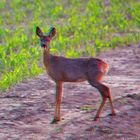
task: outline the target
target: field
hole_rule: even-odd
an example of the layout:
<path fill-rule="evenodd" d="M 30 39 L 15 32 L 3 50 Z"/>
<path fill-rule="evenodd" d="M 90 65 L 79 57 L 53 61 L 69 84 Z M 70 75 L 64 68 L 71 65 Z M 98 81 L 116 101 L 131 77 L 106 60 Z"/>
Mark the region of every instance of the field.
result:
<path fill-rule="evenodd" d="M 102 140 L 140 140 L 140 118 L 140 68 L 140 0 L 0 0 L 0 140 L 69 140 L 83 140 L 87 139 Z M 109 101 L 105 105 L 101 113 L 101 116 L 97 122 L 93 120 L 101 101 L 100 95 L 97 89 L 93 88 L 88 82 L 74 83 L 63 83 L 63 95 L 61 107 L 61 121 L 57 124 L 49 124 L 53 118 L 55 106 L 55 83 L 47 76 L 43 66 L 42 57 L 43 49 L 39 46 L 40 42 L 35 32 L 36 26 L 40 26 L 43 31 L 47 33 L 51 25 L 56 27 L 57 33 L 50 45 L 52 54 L 64 56 L 69 58 L 90 57 L 95 57 L 103 59 L 109 64 L 110 68 L 108 73 L 102 83 L 106 85 L 111 89 L 111 93 L 113 100 L 113 104 L 116 112 L 116 116 L 110 116 L 111 111 Z"/>
<path fill-rule="evenodd" d="M 57 30 L 57 34 L 51 44 L 52 49 L 51 50 L 52 54 L 61 55 L 68 57 L 73 57 L 77 58 L 83 56 L 94 56 L 101 51 L 115 48 L 119 46 L 123 47 L 124 46 L 136 43 L 140 40 L 140 1 L 136 0 L 103 0 L 58 0 L 24 0 L 26 1 L 18 0 L 1 0 L 0 3 L 0 71 L 0 90 L 6 90 L 11 86 L 24 80 L 42 73 L 42 49 L 38 47 L 40 42 L 35 34 L 35 27 L 40 26 L 46 33 L 51 25 L 55 26 Z"/>
<path fill-rule="evenodd" d="M 107 52 L 101 53 L 97 56 L 104 59 L 109 63 L 111 67 L 109 72 L 105 78 L 103 82 L 111 88 L 111 93 L 113 97 L 113 102 L 117 116 L 111 116 L 109 115 L 111 111 L 109 102 L 107 102 L 103 109 L 101 113 L 101 118 L 97 121 L 93 120 L 98 108 L 101 99 L 98 91 L 86 82 L 78 83 L 64 83 L 63 90 L 63 97 L 61 106 L 61 110 L 62 120 L 57 124 L 50 124 L 51 120 L 53 119 L 55 106 L 54 93 L 55 83 L 44 73 L 36 77 L 29 80 L 25 80 L 19 84 L 11 88 L 7 91 L 0 94 L 0 140 L 140 140 L 140 126 L 139 128 L 140 121 L 140 79 L 138 76 L 140 73 L 140 60 L 133 54 L 134 50 L 137 51 L 136 47 L 132 44 L 130 47 L 113 50 Z"/>

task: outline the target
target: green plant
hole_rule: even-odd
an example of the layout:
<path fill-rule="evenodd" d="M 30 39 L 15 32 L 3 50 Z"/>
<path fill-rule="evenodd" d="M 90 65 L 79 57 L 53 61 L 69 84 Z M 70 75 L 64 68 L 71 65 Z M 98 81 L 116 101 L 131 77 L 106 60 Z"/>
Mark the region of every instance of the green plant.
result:
<path fill-rule="evenodd" d="M 51 52 L 60 55 L 65 55 L 68 57 L 95 56 L 97 52 L 98 53 L 103 50 L 111 48 L 115 48 L 118 46 L 123 46 L 127 45 L 131 43 L 137 43 L 140 39 L 140 29 L 139 31 L 140 23 L 140 2 L 138 1 L 126 0 L 128 1 L 120 0 L 110 0 L 109 5 L 104 5 L 104 2 L 101 0 L 73 0 L 69 1 L 57 0 L 43 0 L 25 1 L 17 0 L 13 0 L 9 2 L 5 0 L 1 0 L 0 3 L 1 14 L 0 15 L 0 89 L 6 89 L 10 86 L 15 84 L 27 78 L 37 75 L 43 71 L 38 65 L 41 59 L 41 55 L 42 51 L 41 48 L 37 47 L 39 45 L 39 41 L 34 32 L 34 27 L 37 25 L 43 28 L 44 32 L 48 30 L 51 25 L 56 26 L 57 34 L 55 38 L 51 44 Z"/>

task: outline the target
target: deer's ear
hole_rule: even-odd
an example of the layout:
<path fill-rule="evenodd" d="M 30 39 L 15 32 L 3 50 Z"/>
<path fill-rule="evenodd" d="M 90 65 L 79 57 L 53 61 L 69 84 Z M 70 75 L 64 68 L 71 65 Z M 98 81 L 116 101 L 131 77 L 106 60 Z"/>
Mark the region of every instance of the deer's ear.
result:
<path fill-rule="evenodd" d="M 43 34 L 40 28 L 37 26 L 36 29 L 36 33 L 39 37 L 43 36 Z"/>
<path fill-rule="evenodd" d="M 55 36 L 56 32 L 56 28 L 55 27 L 51 27 L 49 34 L 49 35 L 51 38 Z"/>

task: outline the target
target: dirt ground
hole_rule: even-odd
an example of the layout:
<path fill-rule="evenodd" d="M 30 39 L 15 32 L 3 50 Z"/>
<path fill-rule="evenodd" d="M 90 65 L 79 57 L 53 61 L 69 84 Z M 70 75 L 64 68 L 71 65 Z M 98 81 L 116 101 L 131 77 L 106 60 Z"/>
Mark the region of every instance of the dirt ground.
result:
<path fill-rule="evenodd" d="M 63 90 L 63 97 L 61 115 L 62 113 L 62 121 L 57 124 L 50 124 L 54 114 L 54 96 L 55 92 L 54 83 L 45 73 L 35 78 L 30 80 L 26 80 L 12 88 L 8 91 L 0 94 L 0 140 L 140 140 L 140 57 L 139 48 L 132 46 L 128 46 L 130 47 L 121 48 L 103 53 L 97 57 L 102 58 L 110 64 L 110 70 L 103 83 L 108 85 L 111 89 L 111 94 L 112 92 L 114 106 L 117 113 L 117 116 L 110 116 L 109 114 L 111 110 L 108 101 L 101 114 L 101 118 L 97 121 L 92 121 L 95 115 L 101 100 L 99 92 L 94 88 L 90 86 L 87 82 L 77 83 L 64 83 Z"/>

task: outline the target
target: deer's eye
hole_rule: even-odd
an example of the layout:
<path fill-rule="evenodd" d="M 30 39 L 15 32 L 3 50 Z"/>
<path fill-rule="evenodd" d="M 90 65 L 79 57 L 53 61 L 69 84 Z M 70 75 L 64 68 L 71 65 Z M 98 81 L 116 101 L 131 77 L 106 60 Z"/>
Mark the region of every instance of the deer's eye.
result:
<path fill-rule="evenodd" d="M 44 38 L 41 38 L 40 41 L 43 42 L 45 41 Z"/>

